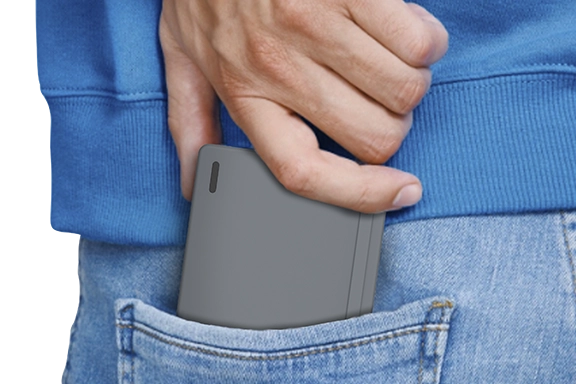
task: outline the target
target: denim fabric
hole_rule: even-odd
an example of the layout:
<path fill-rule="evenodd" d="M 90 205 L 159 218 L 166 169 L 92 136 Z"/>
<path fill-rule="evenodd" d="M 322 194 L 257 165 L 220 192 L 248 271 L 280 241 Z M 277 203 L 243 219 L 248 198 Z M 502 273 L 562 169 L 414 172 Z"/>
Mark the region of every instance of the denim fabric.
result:
<path fill-rule="evenodd" d="M 176 318 L 175 312 L 183 249 L 178 247 L 153 248 L 120 246 L 81 239 L 80 258 L 81 300 L 71 339 L 69 357 L 63 379 L 65 383 L 441 383 L 576 383 L 576 211 L 532 214 L 464 217 L 423 220 L 391 225 L 385 231 L 373 313 L 345 320 L 292 329 L 255 331 L 212 326 Z"/>

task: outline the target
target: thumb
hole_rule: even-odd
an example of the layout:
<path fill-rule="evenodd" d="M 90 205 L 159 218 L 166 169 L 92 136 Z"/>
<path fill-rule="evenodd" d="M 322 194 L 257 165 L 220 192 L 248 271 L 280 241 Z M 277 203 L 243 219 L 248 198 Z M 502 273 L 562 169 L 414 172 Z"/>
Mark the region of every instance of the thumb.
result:
<path fill-rule="evenodd" d="M 168 94 L 168 125 L 175 144 L 180 162 L 182 194 L 187 200 L 191 200 L 199 148 L 206 144 L 217 144 L 221 142 L 221 132 L 218 119 L 218 105 L 216 95 L 211 85 L 195 63 L 183 52 L 167 27 L 163 19 L 161 19 L 159 32 L 161 44 L 164 56 L 166 82 Z"/>

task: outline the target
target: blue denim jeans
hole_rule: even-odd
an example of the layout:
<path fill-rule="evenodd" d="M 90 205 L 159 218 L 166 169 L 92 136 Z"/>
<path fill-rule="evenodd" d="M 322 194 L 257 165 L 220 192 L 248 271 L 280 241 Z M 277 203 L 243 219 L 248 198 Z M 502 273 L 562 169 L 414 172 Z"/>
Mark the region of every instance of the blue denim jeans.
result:
<path fill-rule="evenodd" d="M 186 321 L 175 316 L 183 249 L 175 247 L 155 248 L 120 246 L 81 239 L 79 268 L 81 292 L 78 314 L 72 330 L 68 360 L 63 379 L 65 383 L 369 383 L 576 383 L 576 211 L 532 214 L 446 218 L 417 221 L 388 226 L 385 231 L 373 313 L 345 320 L 292 329 L 256 331 L 226 328 Z"/>

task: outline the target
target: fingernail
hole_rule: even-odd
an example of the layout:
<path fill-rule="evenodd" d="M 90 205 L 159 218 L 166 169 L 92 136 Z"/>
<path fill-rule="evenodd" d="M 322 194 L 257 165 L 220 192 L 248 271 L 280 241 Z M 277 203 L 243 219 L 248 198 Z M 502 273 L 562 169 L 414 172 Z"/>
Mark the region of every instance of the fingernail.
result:
<path fill-rule="evenodd" d="M 422 188 L 418 185 L 412 184 L 402 188 L 395 198 L 393 202 L 393 207 L 404 207 L 411 206 L 417 203 L 421 199 L 422 195 Z"/>

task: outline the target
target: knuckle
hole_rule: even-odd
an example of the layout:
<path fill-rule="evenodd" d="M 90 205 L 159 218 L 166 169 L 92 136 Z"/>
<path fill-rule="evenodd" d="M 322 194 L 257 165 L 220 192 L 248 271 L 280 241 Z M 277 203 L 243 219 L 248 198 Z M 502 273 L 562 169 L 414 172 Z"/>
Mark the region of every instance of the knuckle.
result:
<path fill-rule="evenodd" d="M 390 17 L 385 19 L 386 32 L 391 41 L 407 42 L 407 36 L 410 36 L 411 30 L 409 26 L 399 20 Z"/>
<path fill-rule="evenodd" d="M 292 71 L 290 68 L 290 60 L 286 51 L 281 42 L 269 36 L 265 36 L 261 34 L 256 34 L 251 36 L 247 41 L 247 45 L 246 54 L 249 66 L 253 68 L 257 74 L 270 78 L 285 84 L 291 83 L 292 77 Z"/>
<path fill-rule="evenodd" d="M 433 56 L 435 47 L 434 43 L 430 34 L 420 32 L 413 35 L 407 42 L 409 61 L 413 64 L 417 66 L 424 66 L 428 64 L 429 58 Z"/>
<path fill-rule="evenodd" d="M 391 120 L 389 120 L 385 129 L 378 132 L 379 134 L 367 138 L 365 142 L 365 150 L 360 158 L 364 162 L 372 164 L 383 164 L 398 151 L 411 127 L 412 123 L 412 113 L 400 116 L 396 116 Z"/>
<path fill-rule="evenodd" d="M 405 136 L 396 129 L 388 131 L 384 134 L 374 137 L 366 143 L 364 152 L 361 160 L 367 163 L 374 164 L 382 164 L 388 160 L 400 147 Z"/>
<path fill-rule="evenodd" d="M 277 0 L 274 15 L 276 24 L 288 31 L 292 31 L 304 36 L 315 37 L 320 36 L 320 23 L 316 16 L 319 12 L 314 8 L 318 6 L 311 2 L 303 2 L 299 0 Z"/>
<path fill-rule="evenodd" d="M 428 90 L 430 84 L 430 80 L 422 74 L 417 74 L 407 79 L 400 84 L 398 90 L 395 95 L 395 100 L 394 111 L 400 114 L 406 114 L 413 110 L 420 102 Z"/>
<path fill-rule="evenodd" d="M 300 1 L 290 0 L 276 0 L 272 2 L 274 3 L 275 15 L 276 21 L 281 25 L 290 28 L 300 24 L 303 16 L 304 16 L 300 9 L 302 9 Z"/>
<path fill-rule="evenodd" d="M 312 190 L 312 181 L 313 179 L 311 169 L 304 161 L 296 159 L 282 162 L 277 165 L 275 174 L 280 183 L 288 190 L 296 194 L 305 196 L 310 194 Z"/>
<path fill-rule="evenodd" d="M 384 152 L 384 147 L 378 144 L 373 141 L 371 141 L 365 146 L 365 150 L 362 154 L 361 160 L 367 163 L 372 164 L 383 164 L 386 160 L 386 156 Z"/>

